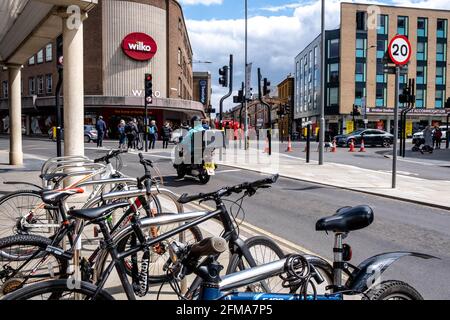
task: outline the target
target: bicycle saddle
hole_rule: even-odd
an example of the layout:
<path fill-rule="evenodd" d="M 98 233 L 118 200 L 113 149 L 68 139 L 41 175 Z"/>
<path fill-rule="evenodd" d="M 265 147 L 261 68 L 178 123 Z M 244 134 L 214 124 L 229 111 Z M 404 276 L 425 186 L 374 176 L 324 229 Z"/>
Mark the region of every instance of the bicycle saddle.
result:
<path fill-rule="evenodd" d="M 374 214 L 372 208 L 368 206 L 364 205 L 364 206 L 349 207 L 343 208 L 338 210 L 335 215 L 318 220 L 316 224 L 316 231 L 329 231 L 345 233 L 348 232 L 362 229 L 367 227 L 373 222 L 374 218 Z"/>
<path fill-rule="evenodd" d="M 84 190 L 80 188 L 70 188 L 72 189 L 58 190 L 54 190 L 42 191 L 41 193 L 41 197 L 44 203 L 51 205 L 57 205 L 62 201 L 68 197 L 74 194 L 79 194 L 84 192 Z"/>
<path fill-rule="evenodd" d="M 99 219 L 100 220 L 105 218 L 109 216 L 114 210 L 125 207 L 129 206 L 129 202 L 118 202 L 120 203 L 115 203 L 100 207 L 86 209 L 70 210 L 69 209 L 68 214 L 76 218 L 82 219 L 84 220 L 91 221 Z"/>

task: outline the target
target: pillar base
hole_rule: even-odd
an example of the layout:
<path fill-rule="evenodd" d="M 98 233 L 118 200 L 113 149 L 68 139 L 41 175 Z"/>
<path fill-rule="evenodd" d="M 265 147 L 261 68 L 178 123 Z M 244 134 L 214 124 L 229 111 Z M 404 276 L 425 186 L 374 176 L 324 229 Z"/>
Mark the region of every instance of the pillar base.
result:
<path fill-rule="evenodd" d="M 23 165 L 23 153 L 21 152 L 10 152 L 9 155 L 9 164 L 12 165 Z"/>

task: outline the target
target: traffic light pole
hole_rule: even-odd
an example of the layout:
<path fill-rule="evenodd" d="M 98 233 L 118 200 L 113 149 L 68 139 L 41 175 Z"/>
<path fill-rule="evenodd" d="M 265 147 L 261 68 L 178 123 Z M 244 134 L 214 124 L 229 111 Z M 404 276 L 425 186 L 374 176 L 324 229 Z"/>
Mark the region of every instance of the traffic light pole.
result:
<path fill-rule="evenodd" d="M 269 147 L 269 151 L 268 155 L 271 156 L 272 154 L 272 126 L 271 109 L 270 105 L 263 101 L 261 85 L 262 77 L 260 68 L 258 68 L 258 98 L 261 104 L 265 106 L 266 107 L 268 111 L 268 115 L 269 129 L 267 135 L 268 143 Z"/>
<path fill-rule="evenodd" d="M 232 95 L 233 87 L 233 55 L 230 55 L 229 70 L 229 90 L 227 94 L 220 99 L 220 113 L 219 118 L 220 122 L 219 125 L 220 129 L 223 129 L 223 102 Z"/>
<path fill-rule="evenodd" d="M 60 93 L 63 81 L 63 70 L 62 68 L 58 68 L 58 80 L 56 88 L 55 96 L 56 102 L 55 100 L 56 110 L 56 135 L 57 153 L 57 157 L 62 157 L 62 119 L 60 103 Z"/>
<path fill-rule="evenodd" d="M 398 149 L 398 145 L 399 123 L 399 97 L 400 77 L 400 73 L 401 67 L 396 65 L 395 72 L 395 98 L 394 121 L 394 135 L 393 156 L 392 179 L 392 189 L 395 189 L 397 184 L 397 169 Z"/>

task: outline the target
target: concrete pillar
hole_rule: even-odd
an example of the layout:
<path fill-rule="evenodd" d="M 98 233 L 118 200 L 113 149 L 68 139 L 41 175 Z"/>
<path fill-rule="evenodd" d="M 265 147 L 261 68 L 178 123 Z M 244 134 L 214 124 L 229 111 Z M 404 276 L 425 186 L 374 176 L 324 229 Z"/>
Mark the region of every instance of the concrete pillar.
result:
<path fill-rule="evenodd" d="M 84 81 L 83 40 L 83 22 L 81 18 L 75 27 L 70 17 L 63 19 L 63 44 L 64 66 L 64 83 L 63 87 L 64 107 L 64 156 L 71 156 L 75 155 L 80 156 L 84 155 Z"/>
<path fill-rule="evenodd" d="M 21 66 L 17 65 L 8 65 L 9 77 L 9 106 L 10 128 L 10 142 L 9 165 L 23 165 L 22 138 L 22 128 L 21 83 Z"/>
<path fill-rule="evenodd" d="M 390 133 L 391 133 L 391 117 L 389 117 L 387 118 L 386 127 L 386 131 Z"/>

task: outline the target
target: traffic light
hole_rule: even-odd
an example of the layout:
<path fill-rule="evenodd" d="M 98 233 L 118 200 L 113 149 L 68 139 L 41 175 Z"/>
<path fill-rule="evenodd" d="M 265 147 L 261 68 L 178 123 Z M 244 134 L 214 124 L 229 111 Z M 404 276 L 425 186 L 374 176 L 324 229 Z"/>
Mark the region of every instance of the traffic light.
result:
<path fill-rule="evenodd" d="M 403 104 L 410 102 L 410 91 L 409 87 L 405 87 L 403 90 L 403 91 L 399 96 L 399 102 Z"/>
<path fill-rule="evenodd" d="M 153 86 L 152 81 L 153 79 L 151 74 L 145 74 L 145 99 L 147 103 L 152 103 L 153 91 Z"/>
<path fill-rule="evenodd" d="M 228 87 L 229 69 L 229 67 L 227 66 L 225 66 L 221 69 L 219 69 L 219 73 L 220 77 L 219 80 L 219 84 L 223 87 Z"/>
<path fill-rule="evenodd" d="M 361 114 L 358 107 L 359 106 L 353 105 L 353 109 L 352 114 L 354 116 L 360 116 Z"/>
<path fill-rule="evenodd" d="M 243 90 L 239 90 L 238 93 L 238 95 L 233 97 L 233 103 L 243 103 L 244 101 L 244 95 Z"/>
<path fill-rule="evenodd" d="M 265 79 L 264 77 L 263 82 L 263 96 L 266 96 L 270 94 L 271 90 L 269 88 L 271 84 L 266 77 Z"/>

